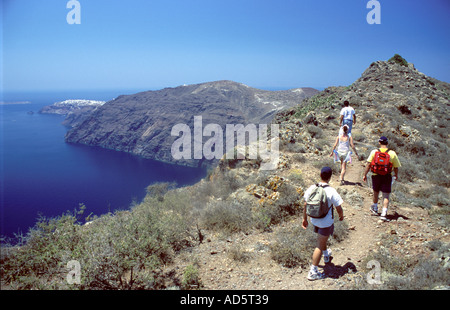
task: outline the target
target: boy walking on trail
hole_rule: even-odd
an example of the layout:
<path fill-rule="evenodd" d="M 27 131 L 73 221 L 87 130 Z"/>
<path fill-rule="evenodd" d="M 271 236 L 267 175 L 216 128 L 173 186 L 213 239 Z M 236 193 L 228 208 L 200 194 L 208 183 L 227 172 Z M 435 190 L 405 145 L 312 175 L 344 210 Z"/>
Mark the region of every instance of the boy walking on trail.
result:
<path fill-rule="evenodd" d="M 321 169 L 320 178 L 321 176 L 321 182 L 308 188 L 304 195 L 305 203 L 303 214 L 303 220 L 302 227 L 307 230 L 308 224 L 308 218 L 307 207 L 311 200 L 309 200 L 310 196 L 314 195 L 317 187 L 322 187 L 326 195 L 326 203 L 328 210 L 323 218 L 314 218 L 310 216 L 311 223 L 314 227 L 314 232 L 316 232 L 318 237 L 317 242 L 317 246 L 313 252 L 311 269 L 310 270 L 307 277 L 308 280 L 315 280 L 322 279 L 326 276 L 317 269 L 323 253 L 325 263 L 330 262 L 331 250 L 327 250 L 327 244 L 328 238 L 334 233 L 334 217 L 333 206 L 335 207 L 339 216 L 339 220 L 342 221 L 344 217 L 342 206 L 343 201 L 341 197 L 334 188 L 328 185 L 332 175 L 332 169 L 329 167 L 325 167 Z"/>
<path fill-rule="evenodd" d="M 344 108 L 341 109 L 340 114 L 340 127 L 344 126 L 342 125 L 346 125 L 349 127 L 348 134 L 349 135 L 351 135 L 352 126 L 357 123 L 356 122 L 356 117 L 355 110 L 350 106 L 349 105 L 349 101 L 345 100 L 344 103 Z"/>
<path fill-rule="evenodd" d="M 382 135 L 379 140 L 379 149 L 373 150 L 368 157 L 363 179 L 365 183 L 367 180 L 367 174 L 371 169 L 373 173 L 372 177 L 373 199 L 373 203 L 370 209 L 373 214 L 378 215 L 378 200 L 379 192 L 382 191 L 383 201 L 383 205 L 381 215 L 381 220 L 386 221 L 386 217 L 389 204 L 389 198 L 393 181 L 392 171 L 394 174 L 394 180 L 398 180 L 398 168 L 402 166 L 397 155 L 394 151 L 388 149 L 388 139 Z"/>

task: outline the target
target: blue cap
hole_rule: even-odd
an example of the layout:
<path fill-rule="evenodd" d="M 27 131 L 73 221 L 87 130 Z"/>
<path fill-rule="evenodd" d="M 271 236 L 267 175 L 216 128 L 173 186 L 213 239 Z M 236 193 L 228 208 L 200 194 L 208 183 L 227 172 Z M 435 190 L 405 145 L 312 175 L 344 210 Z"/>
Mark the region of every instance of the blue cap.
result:
<path fill-rule="evenodd" d="M 323 167 L 321 170 L 321 171 L 320 175 L 322 179 L 329 179 L 331 177 L 332 173 L 332 169 L 329 167 Z"/>
<path fill-rule="evenodd" d="M 387 137 L 383 136 L 381 136 L 378 142 L 382 144 L 388 144 L 388 140 Z"/>

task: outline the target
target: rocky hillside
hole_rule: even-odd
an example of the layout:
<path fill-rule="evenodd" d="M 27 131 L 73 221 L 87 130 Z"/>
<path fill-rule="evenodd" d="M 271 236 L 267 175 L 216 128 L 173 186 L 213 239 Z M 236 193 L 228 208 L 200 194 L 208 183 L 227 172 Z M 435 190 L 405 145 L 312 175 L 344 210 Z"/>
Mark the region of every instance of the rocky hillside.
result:
<path fill-rule="evenodd" d="M 284 111 L 276 115 L 274 122 L 280 123 L 285 129 L 282 138 L 287 142 L 303 141 L 304 130 L 299 130 L 297 124 L 300 119 L 307 130 L 318 131 L 322 129 L 336 128 L 339 121 L 339 112 L 345 99 L 356 109 L 357 120 L 353 138 L 365 152 L 376 146 L 379 136 L 383 135 L 389 138 L 390 142 L 389 147 L 395 150 L 404 158 L 403 177 L 404 181 L 429 182 L 448 187 L 450 183 L 450 166 L 440 164 L 448 161 L 449 149 L 448 131 L 450 102 L 450 84 L 429 77 L 415 69 L 413 64 L 408 63 L 399 56 L 402 61 L 394 57 L 388 61 L 379 61 L 372 63 L 354 83 L 347 87 L 329 87 L 317 95 L 306 100 L 302 105 Z M 316 153 L 325 154 L 329 151 L 320 150 L 320 145 L 314 146 L 310 144 L 306 147 L 313 148 Z"/>
<path fill-rule="evenodd" d="M 66 138 L 68 142 L 102 147 L 131 153 L 144 157 L 172 163 L 195 166 L 199 165 L 198 161 L 174 161 L 171 155 L 171 145 L 178 137 L 171 137 L 171 130 L 173 126 L 180 123 L 188 125 L 193 131 L 193 124 L 194 116 L 203 116 L 203 125 L 210 124 L 218 124 L 223 128 L 228 124 L 270 123 L 274 115 L 282 109 L 299 104 L 304 99 L 319 92 L 310 88 L 301 88 L 284 91 L 268 91 L 252 88 L 242 84 L 230 81 L 218 81 L 207 83 L 182 86 L 118 97 L 99 108 L 83 122 L 68 132 Z"/>

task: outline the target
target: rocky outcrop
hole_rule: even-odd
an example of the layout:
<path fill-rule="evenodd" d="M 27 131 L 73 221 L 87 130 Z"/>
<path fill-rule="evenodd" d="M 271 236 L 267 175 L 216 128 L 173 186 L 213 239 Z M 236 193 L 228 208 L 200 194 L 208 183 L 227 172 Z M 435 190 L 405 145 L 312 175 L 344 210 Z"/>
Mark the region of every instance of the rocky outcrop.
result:
<path fill-rule="evenodd" d="M 196 166 L 206 162 L 205 160 L 173 160 L 171 153 L 171 146 L 178 137 L 171 136 L 171 129 L 177 124 L 186 124 L 193 130 L 194 116 L 202 116 L 203 126 L 210 124 L 218 124 L 224 130 L 226 124 L 261 124 L 270 123 L 275 114 L 285 108 L 299 104 L 304 99 L 317 93 L 317 90 L 310 88 L 301 88 L 283 91 L 268 91 L 252 88 L 246 85 L 230 81 L 218 81 L 206 83 L 182 86 L 124 96 L 120 96 L 97 109 L 83 122 L 68 132 L 66 136 L 67 142 L 84 144 L 127 152 L 147 158 L 183 165 Z"/>

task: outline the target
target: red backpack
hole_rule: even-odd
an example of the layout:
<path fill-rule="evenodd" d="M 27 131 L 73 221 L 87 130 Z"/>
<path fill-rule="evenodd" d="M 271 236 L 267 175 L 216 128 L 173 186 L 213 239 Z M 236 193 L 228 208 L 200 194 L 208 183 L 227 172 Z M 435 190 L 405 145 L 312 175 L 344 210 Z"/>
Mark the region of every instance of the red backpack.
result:
<path fill-rule="evenodd" d="M 375 153 L 374 157 L 371 163 L 371 171 L 379 175 L 386 175 L 392 172 L 392 164 L 390 161 L 389 149 L 386 150 L 386 152 L 382 152 L 379 148 Z"/>

